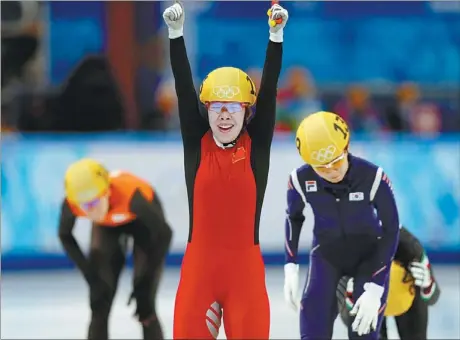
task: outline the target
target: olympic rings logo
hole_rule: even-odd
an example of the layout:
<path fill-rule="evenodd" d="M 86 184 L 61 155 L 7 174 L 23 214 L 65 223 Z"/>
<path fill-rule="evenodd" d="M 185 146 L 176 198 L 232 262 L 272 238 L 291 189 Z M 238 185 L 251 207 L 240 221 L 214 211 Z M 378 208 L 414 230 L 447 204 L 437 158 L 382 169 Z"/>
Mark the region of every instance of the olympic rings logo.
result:
<path fill-rule="evenodd" d="M 240 94 L 240 90 L 239 87 L 235 86 L 229 86 L 223 85 L 225 86 L 215 86 L 213 89 L 213 94 L 219 98 L 222 99 L 231 99 Z"/>
<path fill-rule="evenodd" d="M 336 151 L 337 150 L 335 146 L 331 145 L 330 144 L 327 148 L 323 148 L 317 151 L 312 152 L 311 157 L 313 159 L 321 163 L 325 163 L 333 160 L 334 155 Z"/>

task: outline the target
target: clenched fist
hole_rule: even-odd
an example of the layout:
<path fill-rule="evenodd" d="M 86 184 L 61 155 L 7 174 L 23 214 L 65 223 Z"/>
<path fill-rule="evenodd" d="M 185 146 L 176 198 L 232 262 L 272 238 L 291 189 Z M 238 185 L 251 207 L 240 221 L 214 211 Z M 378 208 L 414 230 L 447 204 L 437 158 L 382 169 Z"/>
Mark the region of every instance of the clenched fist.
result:
<path fill-rule="evenodd" d="M 163 18 L 168 27 L 168 34 L 170 39 L 175 39 L 183 36 L 183 29 L 185 17 L 185 12 L 183 7 L 180 2 L 176 2 L 175 4 L 169 7 L 165 10 L 163 14 Z"/>
<path fill-rule="evenodd" d="M 415 285 L 420 287 L 423 289 L 430 287 L 433 281 L 428 261 L 425 261 L 428 263 L 416 262 L 412 262 L 410 265 L 410 271 L 415 281 Z"/>
<path fill-rule="evenodd" d="M 269 17 L 268 22 L 270 29 L 270 39 L 271 41 L 280 43 L 283 42 L 283 30 L 289 18 L 288 11 L 278 4 L 274 4 L 267 13 Z"/>

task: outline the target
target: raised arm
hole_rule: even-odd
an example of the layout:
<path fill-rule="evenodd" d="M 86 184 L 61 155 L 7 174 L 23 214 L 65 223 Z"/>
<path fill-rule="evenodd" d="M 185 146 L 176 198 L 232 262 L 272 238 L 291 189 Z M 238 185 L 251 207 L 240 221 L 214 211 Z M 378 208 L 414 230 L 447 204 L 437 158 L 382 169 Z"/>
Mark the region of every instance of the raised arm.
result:
<path fill-rule="evenodd" d="M 288 18 L 288 12 L 280 6 L 275 3 L 269 12 L 270 37 L 266 53 L 266 57 L 259 91 L 256 106 L 256 115 L 248 127 L 248 131 L 254 143 L 261 147 L 269 148 L 272 141 L 274 131 L 276 116 L 276 102 L 278 81 L 281 70 L 283 46 L 283 30 Z"/>
<path fill-rule="evenodd" d="M 209 129 L 209 125 L 200 113 L 200 106 L 194 84 L 190 64 L 187 55 L 183 34 L 183 29 L 185 13 L 181 3 L 177 3 L 165 10 L 163 17 L 168 27 L 170 43 L 170 58 L 173 74 L 175 81 L 175 87 L 178 98 L 179 114 L 182 136 L 184 143 L 184 147 L 199 144 L 204 133 Z"/>

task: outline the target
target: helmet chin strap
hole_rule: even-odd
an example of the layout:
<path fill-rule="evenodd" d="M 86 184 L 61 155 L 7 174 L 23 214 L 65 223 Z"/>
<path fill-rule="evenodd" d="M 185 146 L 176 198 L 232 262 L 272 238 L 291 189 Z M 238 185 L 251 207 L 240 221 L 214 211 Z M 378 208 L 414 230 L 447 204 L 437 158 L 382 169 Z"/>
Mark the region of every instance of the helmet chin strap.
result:
<path fill-rule="evenodd" d="M 232 141 L 227 143 L 223 143 L 217 140 L 217 139 L 213 133 L 213 138 L 217 146 L 223 149 L 225 149 L 230 148 L 235 146 L 239 137 L 239 134 L 236 139 Z"/>
<path fill-rule="evenodd" d="M 213 133 L 213 138 L 217 146 L 223 149 L 231 148 L 235 146 L 238 140 L 247 127 L 247 120 L 245 119 L 243 123 L 242 127 L 239 133 L 236 138 L 232 141 L 227 143 L 223 143 L 217 140 L 217 139 Z"/>

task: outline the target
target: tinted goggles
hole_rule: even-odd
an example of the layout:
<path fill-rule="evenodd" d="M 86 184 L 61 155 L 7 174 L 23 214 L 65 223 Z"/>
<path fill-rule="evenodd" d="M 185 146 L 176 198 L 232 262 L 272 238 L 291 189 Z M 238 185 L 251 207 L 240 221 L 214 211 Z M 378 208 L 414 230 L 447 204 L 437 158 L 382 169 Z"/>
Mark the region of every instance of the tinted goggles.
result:
<path fill-rule="evenodd" d="M 243 111 L 247 106 L 246 104 L 237 102 L 211 102 L 207 104 L 208 111 L 209 110 L 218 113 L 219 113 L 225 110 L 226 111 L 231 114 Z"/>
<path fill-rule="evenodd" d="M 103 197 L 105 196 L 107 192 L 105 192 L 103 193 L 94 199 L 90 201 L 82 203 L 79 203 L 79 207 L 80 206 L 82 210 L 87 211 L 91 210 L 97 206 L 100 202 L 102 198 Z"/>
<path fill-rule="evenodd" d="M 324 165 L 316 166 L 311 166 L 316 169 L 314 170 L 320 171 L 337 170 L 341 168 L 345 161 L 346 157 L 346 153 L 344 152 L 338 157 L 329 163 Z"/>

